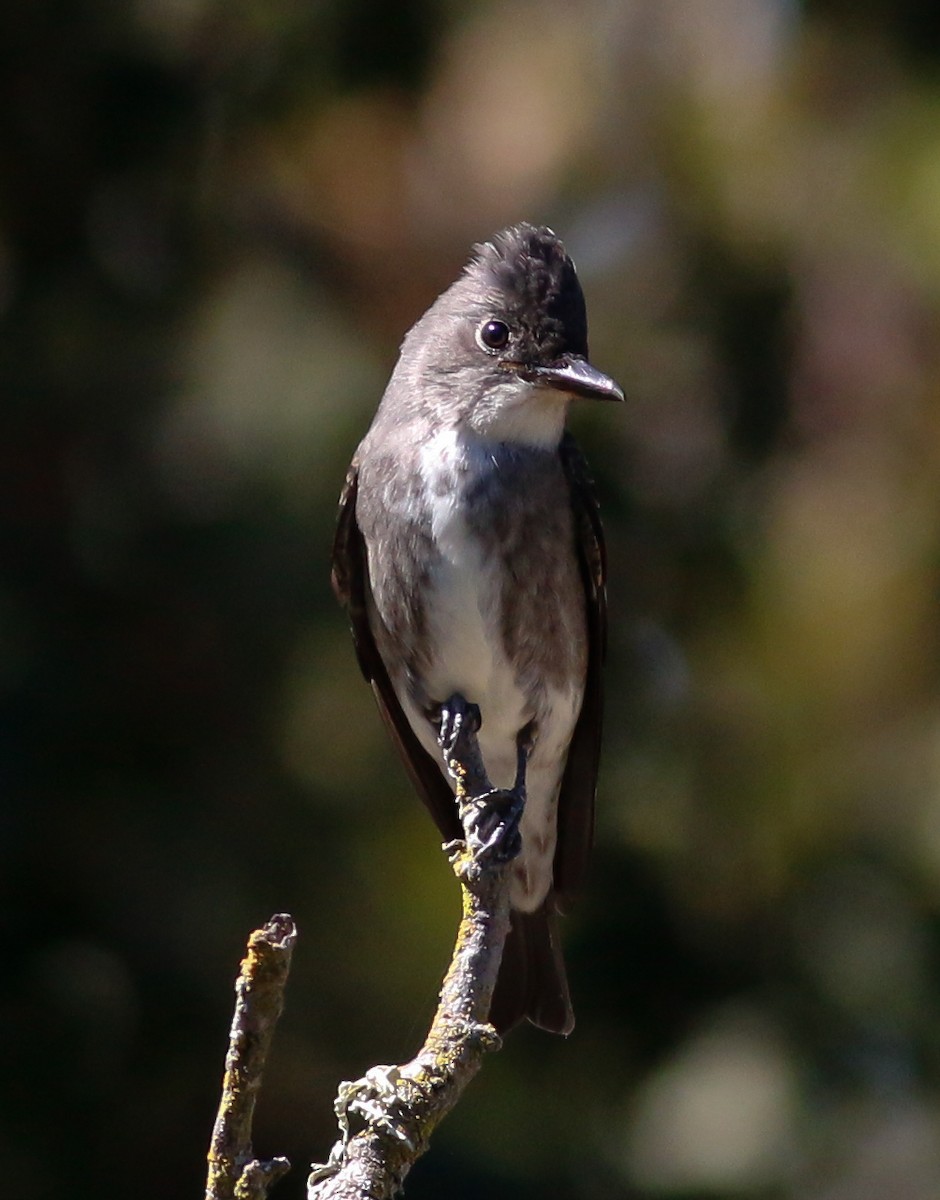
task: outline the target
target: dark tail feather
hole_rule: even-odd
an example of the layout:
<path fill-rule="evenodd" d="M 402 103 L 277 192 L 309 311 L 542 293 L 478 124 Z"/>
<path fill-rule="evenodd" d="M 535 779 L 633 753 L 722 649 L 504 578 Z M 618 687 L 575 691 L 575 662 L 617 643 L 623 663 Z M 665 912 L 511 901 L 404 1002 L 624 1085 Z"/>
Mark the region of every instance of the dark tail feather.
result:
<path fill-rule="evenodd" d="M 524 1018 L 546 1031 L 566 1035 L 573 1031 L 574 1021 L 565 970 L 557 935 L 553 898 L 549 897 L 544 906 L 533 914 L 512 911 L 510 931 L 507 938 L 490 1012 L 490 1020 L 500 1034 L 504 1034 Z"/>

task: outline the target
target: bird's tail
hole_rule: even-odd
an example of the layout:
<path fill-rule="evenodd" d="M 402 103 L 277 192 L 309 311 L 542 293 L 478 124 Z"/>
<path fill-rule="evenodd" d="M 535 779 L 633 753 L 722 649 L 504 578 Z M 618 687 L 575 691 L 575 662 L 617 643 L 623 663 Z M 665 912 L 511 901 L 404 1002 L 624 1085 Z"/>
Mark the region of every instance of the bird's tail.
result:
<path fill-rule="evenodd" d="M 490 1012 L 490 1021 L 501 1035 L 525 1018 L 546 1031 L 567 1035 L 574 1028 L 574 1017 L 569 994 L 565 967 L 558 939 L 553 897 L 549 896 L 545 904 L 532 914 L 513 910 L 508 934 Z"/>

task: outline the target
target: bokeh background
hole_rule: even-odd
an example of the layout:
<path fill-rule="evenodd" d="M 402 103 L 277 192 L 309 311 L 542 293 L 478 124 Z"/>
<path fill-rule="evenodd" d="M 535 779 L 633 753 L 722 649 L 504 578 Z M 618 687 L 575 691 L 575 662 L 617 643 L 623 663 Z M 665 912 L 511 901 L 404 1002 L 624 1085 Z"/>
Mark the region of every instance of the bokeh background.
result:
<path fill-rule="evenodd" d="M 594 872 L 564 930 L 579 1024 L 568 1042 L 520 1029 L 477 1081 L 410 1179 L 409 1197 L 931 1200 L 940 1193 L 940 338 L 940 9 L 925 0 L 509 0 L 503 3 L 353 0 L 35 0 L 0 12 L 0 928 L 2 932 L 0 1142 L 5 1193 L 37 1200 L 200 1195 L 239 958 L 248 932 L 278 910 L 295 914 L 302 939 L 256 1127 L 259 1154 L 288 1153 L 296 1167 L 276 1195 L 301 1198 L 307 1163 L 328 1153 L 336 1082 L 413 1052 L 429 1019 L 457 917 L 457 896 L 431 827 L 387 744 L 327 584 L 331 526 L 345 466 L 375 407 L 403 332 L 457 272 L 471 243 L 520 218 L 549 223 L 567 239 L 588 295 L 594 360 L 624 383 L 629 404 L 573 414 L 602 495 L 612 560 L 609 714 Z"/>

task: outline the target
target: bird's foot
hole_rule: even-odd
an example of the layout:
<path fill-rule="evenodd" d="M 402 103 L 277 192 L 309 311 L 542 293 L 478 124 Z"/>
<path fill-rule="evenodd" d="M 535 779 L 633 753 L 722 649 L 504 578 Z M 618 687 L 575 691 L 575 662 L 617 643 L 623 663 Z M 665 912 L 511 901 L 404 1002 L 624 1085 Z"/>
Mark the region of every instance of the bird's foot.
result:
<path fill-rule="evenodd" d="M 525 786 L 511 789 L 493 789 L 464 801 L 459 810 L 468 848 L 476 861 L 482 865 L 501 865 L 514 859 L 521 851 L 522 843 L 520 824 L 525 806 Z"/>
<path fill-rule="evenodd" d="M 480 754 L 476 735 L 481 726 L 481 716 L 479 706 L 469 702 L 460 693 L 455 693 L 434 712 L 431 719 L 437 730 L 437 740 L 442 752 L 445 768 L 455 783 L 458 797 L 464 797 L 490 789 Z"/>
<path fill-rule="evenodd" d="M 429 716 L 435 726 L 446 769 L 455 782 L 456 796 L 466 847 L 475 863 L 485 867 L 502 865 L 514 859 L 520 852 L 522 844 L 520 825 L 526 798 L 526 765 L 534 743 L 534 728 L 531 722 L 517 736 L 517 772 L 514 786 L 510 788 L 495 788 L 489 779 L 481 755 L 477 734 L 481 726 L 480 708 L 455 693 Z"/>
<path fill-rule="evenodd" d="M 438 742 L 445 756 L 451 755 L 458 749 L 461 740 L 477 733 L 481 726 L 481 716 L 479 706 L 471 703 L 457 692 L 441 705 L 433 718 L 438 729 Z"/>

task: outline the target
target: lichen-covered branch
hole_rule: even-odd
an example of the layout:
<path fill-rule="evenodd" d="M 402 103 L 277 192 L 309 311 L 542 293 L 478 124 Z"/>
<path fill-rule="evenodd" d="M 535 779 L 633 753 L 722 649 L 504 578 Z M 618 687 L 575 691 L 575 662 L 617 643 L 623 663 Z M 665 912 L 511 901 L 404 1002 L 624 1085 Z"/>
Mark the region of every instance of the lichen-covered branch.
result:
<path fill-rule="evenodd" d="M 225 1066 L 223 1091 L 209 1149 L 206 1200 L 264 1200 L 273 1184 L 290 1168 L 287 1160 L 281 1157 L 265 1163 L 254 1159 L 252 1147 L 252 1125 L 256 1098 L 276 1022 L 280 1016 L 296 931 L 292 917 L 280 913 L 251 935 L 236 984 L 236 1003 Z"/>
<path fill-rule="evenodd" d="M 400 1192 L 407 1173 L 428 1146 L 433 1129 L 454 1106 L 490 1050 L 498 1048 L 500 1040 L 487 1020 L 509 924 L 509 885 L 506 864 L 474 854 L 463 841 L 446 847 L 461 884 L 463 911 L 452 961 L 442 986 L 439 1005 L 423 1048 L 405 1065 L 372 1068 L 363 1079 L 342 1085 L 335 1104 L 341 1135 L 326 1164 L 315 1165 L 308 1181 L 308 1200 L 390 1200 Z M 458 783 L 458 796 L 466 828 L 471 810 L 490 789 L 473 729 L 456 736 L 448 764 Z"/>

